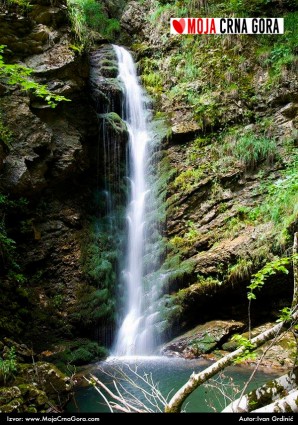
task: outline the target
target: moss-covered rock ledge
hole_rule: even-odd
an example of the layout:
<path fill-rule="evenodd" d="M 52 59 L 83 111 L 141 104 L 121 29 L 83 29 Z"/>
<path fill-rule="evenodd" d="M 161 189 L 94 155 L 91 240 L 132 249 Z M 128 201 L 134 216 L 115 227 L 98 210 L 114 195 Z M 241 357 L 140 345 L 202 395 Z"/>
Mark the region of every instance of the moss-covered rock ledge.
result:
<path fill-rule="evenodd" d="M 235 335 L 239 335 L 243 338 L 249 338 L 249 334 L 247 326 L 244 322 L 229 320 L 214 320 L 197 326 L 189 331 L 166 344 L 161 348 L 161 352 L 165 355 L 171 357 L 181 357 L 190 359 L 202 357 L 212 360 L 218 359 L 224 355 L 237 349 L 240 344 Z M 256 365 L 262 356 L 260 367 L 269 370 L 287 370 L 292 367 L 295 361 L 296 351 L 296 342 L 293 334 L 289 331 L 282 336 L 276 339 L 275 343 L 268 342 L 261 347 L 259 347 L 253 355 L 243 358 L 239 363 L 247 365 Z M 273 327 L 275 323 L 269 322 L 251 329 L 251 334 L 253 338 L 268 329 Z"/>
<path fill-rule="evenodd" d="M 71 394 L 73 386 L 73 382 L 71 378 L 65 375 L 53 364 L 43 361 L 35 361 L 35 353 L 24 344 L 19 344 L 7 338 L 0 342 L 0 413 L 19 413 L 56 412 L 62 411 Z"/>

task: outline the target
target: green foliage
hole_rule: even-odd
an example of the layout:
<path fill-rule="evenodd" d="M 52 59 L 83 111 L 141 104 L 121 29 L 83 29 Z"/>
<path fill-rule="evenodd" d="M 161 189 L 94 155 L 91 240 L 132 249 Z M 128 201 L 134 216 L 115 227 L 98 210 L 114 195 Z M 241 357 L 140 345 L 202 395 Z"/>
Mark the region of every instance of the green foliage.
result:
<path fill-rule="evenodd" d="M 92 36 L 90 33 L 90 29 L 98 32 L 103 36 L 110 40 L 112 40 L 119 32 L 120 28 L 120 24 L 118 20 L 114 18 L 109 18 L 103 9 L 102 3 L 95 0 L 67 0 L 69 15 L 74 33 L 83 45 L 88 47 L 92 41 Z"/>
<path fill-rule="evenodd" d="M 279 258 L 273 261 L 266 264 L 263 268 L 253 275 L 253 279 L 248 287 L 249 291 L 247 295 L 248 299 L 251 300 L 256 299 L 255 291 L 260 289 L 264 286 L 265 282 L 269 276 L 276 274 L 281 272 L 286 274 L 290 273 L 286 267 L 291 261 L 291 257 L 285 257 L 283 258 Z"/>
<path fill-rule="evenodd" d="M 254 169 L 261 161 L 267 160 L 268 162 L 272 162 L 276 155 L 277 150 L 276 141 L 268 138 L 257 136 L 251 133 L 248 133 L 241 137 L 237 140 L 234 149 L 234 155 L 248 168 Z"/>
<path fill-rule="evenodd" d="M 5 385 L 9 379 L 11 379 L 14 375 L 14 374 L 17 370 L 17 363 L 15 349 L 14 347 L 11 347 L 7 353 L 5 359 L 4 359 L 0 357 L 0 376 L 2 379 Z"/>
<path fill-rule="evenodd" d="M 161 94 L 163 90 L 163 78 L 159 68 L 159 60 L 148 57 L 144 57 L 141 61 L 142 75 L 141 73 L 142 83 L 146 89 L 149 94 L 155 98 L 158 99 Z"/>
<path fill-rule="evenodd" d="M 99 346 L 96 342 L 86 342 L 82 343 L 81 341 L 77 344 L 72 344 L 71 350 L 69 349 L 64 352 L 64 361 L 78 366 L 79 365 L 87 364 L 95 360 L 103 359 L 107 354 L 107 350 L 103 347 Z"/>
<path fill-rule="evenodd" d="M 253 265 L 253 264 L 252 260 L 244 258 L 239 258 L 236 264 L 231 266 L 229 266 L 228 271 L 227 279 L 232 282 L 237 282 L 243 280 L 244 280 L 250 277 Z"/>
<path fill-rule="evenodd" d="M 260 189 L 268 193 L 260 206 L 253 209 L 249 214 L 251 219 L 258 220 L 262 222 L 269 220 L 274 223 L 274 230 L 278 243 L 284 245 L 289 242 L 290 237 L 289 230 L 296 221 L 298 216 L 298 156 L 294 154 L 292 162 L 287 167 L 281 174 L 281 178 L 273 184 L 271 183 L 266 184 Z"/>
<path fill-rule="evenodd" d="M 6 214 L 14 210 L 22 210 L 26 206 L 27 202 L 23 197 L 17 200 L 10 200 L 6 195 L 0 194 L 0 206 L 2 214 L 0 216 L 0 258 L 2 262 L 2 268 L 8 271 L 13 272 L 18 269 L 15 252 L 16 250 L 16 244 L 14 240 L 7 235 L 6 220 Z"/>
<path fill-rule="evenodd" d="M 64 343 L 63 342 L 63 347 L 58 351 L 51 356 L 47 359 L 57 365 L 60 369 L 66 373 L 76 370 L 71 366 L 79 366 L 87 364 L 105 358 L 107 355 L 107 350 L 101 346 L 97 343 L 86 339 L 80 339 Z"/>
<path fill-rule="evenodd" d="M 0 255 L 5 266 L 9 264 L 14 267 L 16 264 L 14 260 L 14 255 L 16 247 L 15 241 L 7 236 L 6 230 L 4 225 L 4 221 L 0 222 Z"/>
<path fill-rule="evenodd" d="M 277 83 L 282 76 L 284 69 L 291 69 L 297 60 L 297 51 L 298 37 L 296 28 L 298 24 L 298 12 L 295 11 L 284 16 L 285 29 L 284 34 L 273 39 L 274 43 L 267 37 L 261 37 L 260 39 L 263 45 L 266 48 L 267 56 L 263 64 L 268 66 L 270 70 L 270 77 L 267 83 L 267 87 L 270 89 L 273 85 Z"/>
<path fill-rule="evenodd" d="M 76 327 L 80 327 L 82 329 L 91 327 L 89 326 L 98 325 L 99 321 L 111 322 L 113 321 L 115 312 L 115 298 L 111 292 L 107 288 L 103 289 L 97 289 L 91 286 L 83 285 L 77 292 L 77 303 L 72 308 L 71 317 L 72 321 Z"/>
<path fill-rule="evenodd" d="M 5 0 L 8 5 L 13 4 L 20 6 L 26 6 L 26 7 L 30 5 L 30 0 Z"/>
<path fill-rule="evenodd" d="M 243 353 L 236 358 L 235 357 L 234 363 L 240 363 L 246 360 L 250 360 L 256 358 L 257 353 L 254 352 L 255 348 L 256 348 L 254 344 L 252 344 L 250 340 L 245 337 L 237 334 L 232 337 L 232 341 L 236 342 L 238 346 L 238 348 L 244 347 L 244 349 Z"/>
<path fill-rule="evenodd" d="M 280 315 L 277 321 L 278 322 L 286 322 L 291 320 L 292 314 L 293 312 L 291 308 L 287 307 L 286 307 L 281 310 Z"/>
<path fill-rule="evenodd" d="M 184 191 L 190 191 L 192 190 L 194 186 L 198 184 L 202 178 L 204 174 L 204 171 L 200 168 L 188 168 L 188 169 L 180 173 L 176 178 L 173 183 L 173 187 L 174 189 L 178 189 Z"/>
<path fill-rule="evenodd" d="M 115 269 L 117 258 L 117 251 L 115 245 L 115 238 L 109 234 L 108 229 L 103 228 L 101 229 L 98 228 L 96 222 L 94 222 L 87 231 L 82 242 L 82 255 L 81 260 L 84 271 L 92 284 L 99 288 L 110 288 L 111 282 L 115 282 Z"/>
<path fill-rule="evenodd" d="M 56 309 L 60 309 L 62 307 L 64 300 L 64 296 L 61 294 L 56 294 L 51 301 L 54 308 Z"/>
<path fill-rule="evenodd" d="M 34 70 L 30 68 L 21 65 L 15 64 L 5 64 L 2 53 L 5 47 L 4 45 L 0 45 L 0 80 L 6 84 L 11 85 L 19 85 L 22 90 L 30 92 L 35 96 L 45 100 L 50 107 L 55 108 L 59 102 L 64 101 L 71 101 L 63 96 L 57 95 L 48 90 L 46 86 L 35 82 L 29 77 L 33 74 Z"/>
<path fill-rule="evenodd" d="M 0 142 L 2 141 L 7 148 L 10 148 L 11 146 L 13 134 L 9 128 L 4 124 L 3 119 L 1 113 L 0 114 Z"/>
<path fill-rule="evenodd" d="M 169 243 L 170 247 L 177 251 L 183 252 L 185 248 L 186 249 L 193 247 L 194 242 L 196 242 L 200 236 L 200 233 L 196 227 L 195 223 L 189 220 L 188 219 L 187 225 L 187 229 L 183 235 L 183 237 L 177 235 L 170 239 Z"/>
<path fill-rule="evenodd" d="M 7 5 L 9 6 L 13 6 L 17 8 L 17 10 L 21 11 L 23 13 L 29 10 L 31 6 L 30 1 L 31 0 L 4 0 Z"/>
<path fill-rule="evenodd" d="M 165 14 L 169 14 L 169 16 L 174 17 L 178 16 L 180 17 L 187 16 L 188 10 L 187 4 L 182 4 L 186 2 L 176 2 L 178 1 L 171 2 L 163 0 L 157 3 L 157 6 L 153 13 L 149 16 L 148 15 L 148 20 L 153 23 L 155 23 L 159 21 Z"/>
<path fill-rule="evenodd" d="M 236 236 L 240 230 L 244 228 L 245 227 L 245 223 L 241 220 L 239 216 L 235 216 L 237 217 L 227 217 L 225 221 L 225 225 L 223 234 L 221 235 L 225 238 L 232 238 Z"/>
<path fill-rule="evenodd" d="M 207 128 L 213 130 L 219 125 L 224 129 L 225 125 L 239 121 L 251 122 L 255 117 L 256 91 L 260 91 L 255 84 L 255 66 L 258 49 L 263 51 L 258 66 L 261 66 L 268 77 L 261 85 L 260 89 L 266 90 L 285 74 L 283 70 L 295 70 L 297 59 L 297 33 L 296 29 L 298 24 L 297 12 L 292 12 L 285 15 L 285 34 L 277 36 L 257 36 L 251 39 L 245 36 L 235 36 L 233 41 L 227 37 L 213 37 L 203 38 L 190 35 L 173 39 L 174 45 L 170 45 L 166 36 L 164 41 L 162 37 L 164 30 L 163 22 L 168 21 L 171 16 L 189 16 L 190 10 L 194 15 L 203 16 L 271 16 L 281 16 L 288 12 L 297 9 L 297 2 L 291 0 L 284 2 L 279 2 L 275 0 L 231 0 L 226 2 L 210 0 L 206 1 L 195 1 L 187 2 L 178 0 L 169 2 L 155 2 L 155 8 L 153 12 L 147 19 L 152 26 L 152 30 L 156 33 L 160 33 L 160 49 L 156 49 L 149 58 L 153 66 L 147 64 L 148 59 L 141 59 L 142 78 L 149 92 L 157 101 L 165 106 L 167 102 L 166 97 L 171 104 L 173 109 L 189 108 L 194 118 L 203 130 Z M 231 109 L 232 102 L 246 106 L 236 116 Z M 257 158 L 260 162 L 264 153 L 261 146 L 257 154 Z M 254 156 L 248 155 L 247 161 L 254 163 Z M 269 157 L 273 146 L 269 146 Z"/>

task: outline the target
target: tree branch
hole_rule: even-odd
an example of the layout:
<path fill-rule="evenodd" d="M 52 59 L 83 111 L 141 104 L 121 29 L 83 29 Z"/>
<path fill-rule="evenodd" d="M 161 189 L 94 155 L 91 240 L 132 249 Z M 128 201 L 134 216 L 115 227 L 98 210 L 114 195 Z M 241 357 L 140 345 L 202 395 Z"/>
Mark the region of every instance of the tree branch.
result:
<path fill-rule="evenodd" d="M 167 404 L 165 408 L 165 413 L 180 413 L 183 403 L 190 394 L 198 387 L 222 370 L 233 363 L 235 359 L 245 352 L 246 347 L 242 346 L 233 352 L 227 355 L 198 374 L 193 373 L 185 385 L 178 390 Z M 291 318 L 276 325 L 270 329 L 251 339 L 251 343 L 257 348 L 264 344 L 264 343 L 280 334 L 293 325 L 293 322 L 297 321 L 298 317 L 298 311 L 297 307 L 298 301 L 298 258 L 297 254 L 298 246 L 298 233 L 294 233 L 293 252 L 294 285 L 293 295 Z"/>

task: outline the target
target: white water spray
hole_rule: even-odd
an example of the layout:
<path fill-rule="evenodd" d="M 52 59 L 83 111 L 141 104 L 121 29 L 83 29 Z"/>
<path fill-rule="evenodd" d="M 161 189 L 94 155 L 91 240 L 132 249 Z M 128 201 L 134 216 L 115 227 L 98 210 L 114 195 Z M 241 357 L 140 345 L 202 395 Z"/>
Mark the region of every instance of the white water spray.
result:
<path fill-rule="evenodd" d="M 131 187 L 129 203 L 127 210 L 128 231 L 126 253 L 126 266 L 124 272 L 126 305 L 125 306 L 125 316 L 118 331 L 113 354 L 117 356 L 143 355 L 152 352 L 153 345 L 152 318 L 149 306 L 145 305 L 147 298 L 143 288 L 143 265 L 145 242 L 145 233 L 146 219 L 145 214 L 148 197 L 148 186 L 146 181 L 147 173 L 146 164 L 148 160 L 147 155 L 150 138 L 146 120 L 147 111 L 142 88 L 139 84 L 135 66 L 131 54 L 123 48 L 118 46 L 113 46 L 117 56 L 119 71 L 118 79 L 122 82 L 124 99 L 123 118 L 126 123 L 129 134 L 129 178 Z"/>

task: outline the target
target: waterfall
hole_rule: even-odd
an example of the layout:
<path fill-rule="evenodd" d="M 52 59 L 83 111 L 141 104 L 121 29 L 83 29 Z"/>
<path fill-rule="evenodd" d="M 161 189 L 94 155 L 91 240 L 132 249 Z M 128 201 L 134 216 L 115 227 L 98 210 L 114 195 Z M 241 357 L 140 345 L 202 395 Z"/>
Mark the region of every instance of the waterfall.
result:
<path fill-rule="evenodd" d="M 150 289 L 145 292 L 143 279 L 144 269 L 144 258 L 146 250 L 146 209 L 148 209 L 149 192 L 148 175 L 148 163 L 150 136 L 147 124 L 148 112 L 144 98 L 144 93 L 139 83 L 134 62 L 130 53 L 122 47 L 113 46 L 117 56 L 119 72 L 118 78 L 123 87 L 123 112 L 122 117 L 126 123 L 129 135 L 128 177 L 130 185 L 130 193 L 127 208 L 127 236 L 125 266 L 123 273 L 125 296 L 125 313 L 117 334 L 113 353 L 117 356 L 151 354 L 153 347 L 153 334 L 152 313 L 150 309 Z"/>

